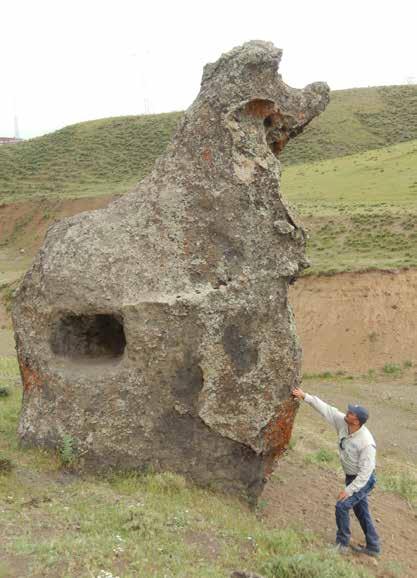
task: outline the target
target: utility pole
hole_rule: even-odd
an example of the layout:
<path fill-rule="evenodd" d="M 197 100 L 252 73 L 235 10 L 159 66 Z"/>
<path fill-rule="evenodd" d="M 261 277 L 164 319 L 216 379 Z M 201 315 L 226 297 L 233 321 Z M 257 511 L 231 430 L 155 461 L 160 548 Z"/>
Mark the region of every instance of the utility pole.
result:
<path fill-rule="evenodd" d="M 145 115 L 150 114 L 152 106 L 151 101 L 148 95 L 148 86 L 147 79 L 148 61 L 149 51 L 147 50 L 141 52 L 139 60 L 137 58 L 139 53 L 134 52 L 129 55 L 132 57 L 133 68 L 132 73 L 135 78 L 138 73 L 140 74 L 141 90 L 143 101 L 143 112 Z"/>
<path fill-rule="evenodd" d="M 19 140 L 20 139 L 18 121 L 18 117 L 16 113 L 14 116 L 14 135 L 15 139 Z"/>
<path fill-rule="evenodd" d="M 142 83 L 144 98 L 144 114 L 150 114 L 151 110 L 151 102 L 148 96 L 148 85 L 147 81 L 148 73 L 148 69 L 149 62 L 148 58 L 150 54 L 150 50 L 146 50 L 143 54 L 143 62 L 141 72 L 142 70 Z"/>

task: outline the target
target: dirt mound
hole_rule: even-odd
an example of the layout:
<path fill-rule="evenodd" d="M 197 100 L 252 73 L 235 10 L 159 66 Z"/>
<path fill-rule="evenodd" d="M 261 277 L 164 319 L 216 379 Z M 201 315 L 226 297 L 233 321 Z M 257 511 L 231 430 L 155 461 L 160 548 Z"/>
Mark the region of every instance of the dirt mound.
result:
<path fill-rule="evenodd" d="M 0 205 L 0 247 L 6 247 L 10 249 L 23 249 L 27 254 L 34 255 L 42 244 L 47 228 L 56 220 L 85 211 L 104 207 L 112 200 L 112 196 L 95 197 L 72 199 L 51 199 L 46 197 L 34 200 Z"/>
<path fill-rule="evenodd" d="M 356 373 L 381 368 L 388 364 L 408 365 L 417 363 L 417 317 L 415 313 L 417 306 L 417 270 L 388 271 L 377 271 L 362 273 L 345 273 L 331 276 L 308 277 L 300 279 L 292 289 L 290 296 L 294 310 L 298 333 L 302 343 L 304 358 L 304 372 L 317 373 L 327 371 L 333 372 L 342 371 Z"/>

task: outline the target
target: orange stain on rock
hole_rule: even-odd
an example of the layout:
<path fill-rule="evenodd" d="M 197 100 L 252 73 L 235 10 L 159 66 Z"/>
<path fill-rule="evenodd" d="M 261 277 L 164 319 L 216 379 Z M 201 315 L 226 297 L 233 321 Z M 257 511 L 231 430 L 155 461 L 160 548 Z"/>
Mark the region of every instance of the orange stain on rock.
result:
<path fill-rule="evenodd" d="M 266 458 L 264 475 L 267 477 L 272 473 L 275 463 L 287 449 L 291 437 L 293 425 L 298 404 L 294 399 L 288 399 L 281 404 L 276 414 L 267 425 L 264 431 L 264 439 L 266 448 L 265 453 Z"/>
<path fill-rule="evenodd" d="M 274 103 L 261 99 L 254 99 L 247 103 L 245 107 L 244 111 L 247 115 L 260 118 L 264 118 L 274 112 L 275 107 Z"/>
<path fill-rule="evenodd" d="M 19 364 L 22 380 L 24 390 L 28 391 L 35 388 L 41 388 L 44 381 L 40 375 L 34 370 L 26 364 L 19 358 Z"/>
<path fill-rule="evenodd" d="M 288 134 L 284 134 L 283 138 L 277 141 L 273 142 L 272 146 L 274 154 L 278 155 L 284 148 L 289 139 L 289 135 Z"/>
<path fill-rule="evenodd" d="M 212 162 L 213 158 L 212 153 L 210 149 L 205 149 L 202 154 L 203 161 L 204 160 L 208 162 Z"/>
<path fill-rule="evenodd" d="M 186 237 L 183 241 L 183 251 L 185 255 L 189 256 L 190 254 L 190 246 L 189 241 Z"/>

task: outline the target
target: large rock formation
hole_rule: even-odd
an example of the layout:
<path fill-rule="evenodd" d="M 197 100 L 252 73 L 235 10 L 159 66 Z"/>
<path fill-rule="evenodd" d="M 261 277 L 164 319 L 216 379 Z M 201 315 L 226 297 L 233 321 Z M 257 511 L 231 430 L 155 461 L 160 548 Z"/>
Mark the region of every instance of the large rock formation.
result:
<path fill-rule="evenodd" d="M 299 382 L 300 354 L 292 314 L 287 301 L 288 284 L 306 264 L 304 231 L 279 192 L 280 166 L 277 156 L 289 138 L 298 134 L 328 103 L 328 87 L 322 83 L 311 84 L 301 91 L 287 87 L 277 72 L 282 52 L 269 43 L 254 41 L 235 49 L 205 67 L 199 95 L 185 114 L 166 153 L 158 160 L 152 173 L 131 192 L 102 210 L 87 212 L 57 223 L 50 228 L 43 246 L 21 285 L 14 304 L 14 322 L 24 393 L 19 432 L 24 443 L 50 447 L 58 446 L 65 435 L 73 436 L 87 466 L 171 470 L 187 475 L 196 481 L 256 496 L 275 461 L 289 441 L 296 404 L 291 400 L 290 389 Z"/>

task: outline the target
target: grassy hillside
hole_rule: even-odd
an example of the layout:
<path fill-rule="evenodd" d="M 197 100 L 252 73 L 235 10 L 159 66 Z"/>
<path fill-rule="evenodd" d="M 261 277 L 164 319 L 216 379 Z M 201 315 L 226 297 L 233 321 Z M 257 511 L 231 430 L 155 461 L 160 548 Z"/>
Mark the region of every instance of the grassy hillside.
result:
<path fill-rule="evenodd" d="M 0 200 L 8 202 L 38 195 L 51 196 L 82 197 L 124 192 L 149 172 L 155 160 L 164 150 L 182 113 L 175 112 L 157 115 L 122 117 L 91 121 L 67 127 L 54 133 L 19 144 L 0 147 Z M 344 90 L 333 92 L 331 102 L 326 111 L 311 123 L 304 133 L 288 144 L 282 156 L 284 165 L 308 162 L 338 157 L 405 141 L 417 139 L 417 85 Z"/>
<path fill-rule="evenodd" d="M 155 115 L 122 117 L 90 121 L 70 126 L 51 134 L 30 140 L 17 145 L 0 146 L 0 200 L 13 201 L 35 196 L 66 197 L 80 197 L 125 192 L 150 172 L 155 160 L 165 148 L 182 113 L 177 112 Z"/>
<path fill-rule="evenodd" d="M 282 189 L 301 215 L 310 235 L 308 254 L 312 262 L 310 273 L 317 273 L 364 269 L 417 267 L 417 140 L 346 157 L 290 167 L 283 172 Z"/>
<path fill-rule="evenodd" d="M 304 133 L 289 143 L 283 152 L 282 159 L 285 164 L 308 162 L 337 157 L 417 139 L 417 85 L 395 86 L 362 88 L 331 92 L 331 101 L 323 114 L 311 122 Z"/>
<path fill-rule="evenodd" d="M 293 165 L 283 170 L 282 187 L 297 206 L 299 211 L 308 212 L 312 206 L 320 206 L 323 215 L 328 207 L 342 212 L 355 208 L 388 207 L 399 210 L 417 208 L 417 140 L 408 142 L 349 156 L 307 164 Z"/>
<path fill-rule="evenodd" d="M 417 267 L 417 140 L 354 155 L 314 163 L 291 165 L 283 171 L 282 190 L 299 212 L 310 235 L 307 252 L 313 266 L 306 273 L 326 273 L 357 270 Z M 0 284 L 12 281 L 26 269 L 34 252 L 38 247 L 50 222 L 81 211 L 103 206 L 109 197 L 96 197 L 92 199 L 64 200 L 56 197 L 4 207 L 0 215 Z"/>
<path fill-rule="evenodd" d="M 330 272 L 375 268 L 417 267 L 417 205 L 417 85 L 346 90 L 333 92 L 329 108 L 309 126 L 303 134 L 289 144 L 283 154 L 283 190 L 299 211 L 311 235 L 308 251 L 313 265 L 309 273 Z M 178 112 L 157 115 L 103 119 L 70 126 L 54 133 L 16 145 L 0 147 L 0 203 L 43 198 L 39 211 L 32 207 L 16 213 L 15 220 L 4 217 L 0 238 L 0 246 L 6 248 L 0 256 L 0 262 L 5 261 L 2 271 L 11 268 L 6 264 L 16 260 L 11 254 L 23 248 L 29 258 L 48 224 L 63 213 L 54 205 L 70 198 L 100 197 L 125 192 L 150 171 L 156 157 L 164 150 L 182 114 Z M 0 270 L 0 282 L 8 280 Z M 77 209 L 89 208 L 90 201 L 85 200 L 86 206 Z"/>

